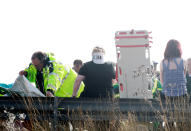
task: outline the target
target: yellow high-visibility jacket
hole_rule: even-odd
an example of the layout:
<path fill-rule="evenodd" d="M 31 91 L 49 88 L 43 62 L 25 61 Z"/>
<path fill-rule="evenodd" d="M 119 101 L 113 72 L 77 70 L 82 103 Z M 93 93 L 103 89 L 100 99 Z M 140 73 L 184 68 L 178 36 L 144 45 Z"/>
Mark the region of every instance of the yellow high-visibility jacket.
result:
<path fill-rule="evenodd" d="M 53 54 L 47 54 L 48 58 L 47 57 L 49 65 L 48 63 L 44 68 L 43 66 L 43 73 L 44 87 L 44 91 L 51 90 L 54 92 L 54 96 L 61 97 L 71 97 L 73 92 L 73 87 L 75 80 L 77 76 L 76 72 L 71 68 L 67 66 L 62 65 L 59 61 L 58 63 L 53 56 Z M 37 86 L 36 79 L 37 71 L 34 65 L 32 64 L 30 64 L 28 68 L 25 69 L 26 72 L 27 70 L 27 78 L 30 82 L 34 82 Z M 83 82 L 80 86 L 79 90 L 78 91 L 77 96 L 78 98 L 84 89 L 84 85 Z"/>

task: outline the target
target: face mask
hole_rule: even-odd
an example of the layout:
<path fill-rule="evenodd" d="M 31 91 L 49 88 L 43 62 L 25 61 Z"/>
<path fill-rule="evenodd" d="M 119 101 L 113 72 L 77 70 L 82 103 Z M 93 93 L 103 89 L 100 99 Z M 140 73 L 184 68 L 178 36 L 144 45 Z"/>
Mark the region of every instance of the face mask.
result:
<path fill-rule="evenodd" d="M 94 53 L 92 55 L 92 61 L 96 64 L 103 64 L 104 62 L 104 53 L 98 52 Z"/>

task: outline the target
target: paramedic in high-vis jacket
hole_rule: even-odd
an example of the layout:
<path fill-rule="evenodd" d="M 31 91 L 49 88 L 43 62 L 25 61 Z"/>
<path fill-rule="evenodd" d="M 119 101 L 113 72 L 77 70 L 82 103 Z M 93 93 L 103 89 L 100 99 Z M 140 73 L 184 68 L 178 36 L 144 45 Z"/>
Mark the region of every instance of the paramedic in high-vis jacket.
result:
<path fill-rule="evenodd" d="M 27 79 L 31 82 L 34 82 L 37 88 L 45 95 L 49 97 L 55 97 L 53 96 L 62 97 L 70 97 L 72 96 L 73 88 L 74 83 L 77 76 L 77 75 L 74 70 L 69 67 L 63 65 L 55 59 L 53 54 L 51 53 L 44 53 L 40 51 L 33 53 L 31 60 L 33 62 L 30 64 L 28 68 L 19 72 L 19 75 L 25 75 Z M 84 88 L 84 84 L 82 83 L 78 92 L 78 97 L 79 97 Z"/>

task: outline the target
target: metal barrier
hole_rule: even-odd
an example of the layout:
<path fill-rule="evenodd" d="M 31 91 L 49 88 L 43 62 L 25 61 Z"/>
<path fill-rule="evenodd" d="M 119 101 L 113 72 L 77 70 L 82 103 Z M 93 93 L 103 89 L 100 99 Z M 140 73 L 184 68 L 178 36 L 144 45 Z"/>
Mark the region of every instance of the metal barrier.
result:
<path fill-rule="evenodd" d="M 109 120 L 129 119 L 133 117 L 133 121 L 146 122 L 162 121 L 166 120 L 171 121 L 176 121 L 187 122 L 191 120 L 191 110 L 189 100 L 183 98 L 176 106 L 174 103 L 170 103 L 162 101 L 162 102 L 156 99 L 146 99 L 148 100 L 140 99 L 86 99 L 64 98 L 50 98 L 46 97 L 41 98 L 33 97 L 35 98 L 8 97 L 0 97 L 0 107 L 1 113 L 4 109 L 10 111 L 14 113 L 26 113 L 28 117 L 26 118 L 30 119 L 35 117 L 39 120 L 53 120 L 54 122 L 61 121 L 69 120 L 73 121 L 78 120 L 84 120 L 91 119 L 96 121 Z"/>

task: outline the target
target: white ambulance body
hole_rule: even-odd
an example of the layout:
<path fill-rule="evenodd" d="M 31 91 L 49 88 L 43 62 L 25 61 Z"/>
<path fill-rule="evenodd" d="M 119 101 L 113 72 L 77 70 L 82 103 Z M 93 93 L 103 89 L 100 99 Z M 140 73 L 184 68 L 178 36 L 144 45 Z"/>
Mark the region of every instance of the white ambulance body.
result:
<path fill-rule="evenodd" d="M 152 98 L 152 93 L 151 89 L 152 84 L 151 75 L 150 56 L 149 33 L 145 30 L 132 30 L 130 31 L 117 31 L 115 35 L 115 39 L 117 58 L 117 63 L 119 90 L 120 94 L 120 98 Z"/>

